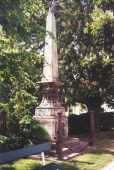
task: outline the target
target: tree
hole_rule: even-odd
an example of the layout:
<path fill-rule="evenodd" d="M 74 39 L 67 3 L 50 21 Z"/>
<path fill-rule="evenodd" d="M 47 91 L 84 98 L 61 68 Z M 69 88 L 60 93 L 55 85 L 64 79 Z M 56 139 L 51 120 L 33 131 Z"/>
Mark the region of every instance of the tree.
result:
<path fill-rule="evenodd" d="M 20 120 L 24 115 L 28 114 L 32 114 L 31 112 L 33 108 L 37 101 L 39 89 L 37 82 L 41 79 L 42 67 L 42 63 L 43 59 L 39 51 L 44 43 L 44 31 L 45 33 L 44 25 L 45 27 L 42 17 L 44 18 L 45 12 L 44 5 L 43 7 L 42 1 L 38 0 L 31 1 L 21 0 L 15 0 L 15 2 L 11 0 L 2 0 L 0 3 L 0 14 L 1 12 L 0 21 L 0 108 L 6 111 L 7 115 L 7 125 L 8 135 L 11 130 L 18 132 L 18 124 Z M 13 124 L 15 126 L 12 128 Z M 41 25 L 42 22 L 42 27 Z"/>
<path fill-rule="evenodd" d="M 100 1 L 73 1 L 67 1 L 61 0 L 60 5 L 58 19 L 58 40 L 60 60 L 60 76 L 62 83 L 62 94 L 64 102 L 68 105 L 73 104 L 78 101 L 85 103 L 88 107 L 88 108 L 91 113 L 91 110 L 97 113 L 101 105 L 104 101 L 108 101 L 112 99 L 112 96 L 110 92 L 111 88 L 111 80 L 112 76 L 111 71 L 111 48 L 113 40 L 114 17 L 113 14 L 112 1 L 98 0 Z"/>

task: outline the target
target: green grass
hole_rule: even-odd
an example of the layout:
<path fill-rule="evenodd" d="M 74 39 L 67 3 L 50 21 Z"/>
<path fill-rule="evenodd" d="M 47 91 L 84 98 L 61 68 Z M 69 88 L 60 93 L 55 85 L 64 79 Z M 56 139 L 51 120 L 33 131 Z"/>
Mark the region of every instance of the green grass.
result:
<path fill-rule="evenodd" d="M 108 162 L 112 161 L 112 156 L 111 154 L 107 154 L 94 152 L 95 153 L 86 153 L 71 160 L 65 163 L 63 163 L 64 170 L 71 170 L 69 169 L 76 170 L 99 170 L 103 168 Z"/>
<path fill-rule="evenodd" d="M 109 162 L 111 161 L 113 157 L 112 156 L 111 154 L 104 153 L 100 153 L 96 151 L 97 152 L 84 153 L 83 155 L 76 157 L 75 158 L 68 161 L 62 161 L 57 163 L 60 164 L 61 164 L 62 170 L 99 170 L 103 167 Z M 39 162 L 35 160 L 26 159 L 23 159 L 16 161 L 10 164 L 2 165 L 0 166 L 0 170 L 38 170 L 38 168 L 40 164 Z"/>
<path fill-rule="evenodd" d="M 16 161 L 9 164 L 5 164 L 0 166 L 0 170 L 37 170 L 38 168 L 41 164 L 37 162 L 39 161 L 28 159 L 22 159 L 17 161 Z"/>
<path fill-rule="evenodd" d="M 97 135 L 96 146 L 97 149 L 94 149 L 90 148 L 86 150 L 86 152 L 81 155 L 74 158 L 70 160 L 66 161 L 59 161 L 58 164 L 61 164 L 62 170 L 100 170 L 108 163 L 114 159 L 113 154 L 114 156 L 114 137 L 113 133 L 99 133 L 101 134 Z M 0 170 L 38 170 L 38 168 L 40 165 L 41 161 L 39 161 L 28 159 L 22 159 L 17 161 L 16 161 L 9 164 L 0 165 Z"/>

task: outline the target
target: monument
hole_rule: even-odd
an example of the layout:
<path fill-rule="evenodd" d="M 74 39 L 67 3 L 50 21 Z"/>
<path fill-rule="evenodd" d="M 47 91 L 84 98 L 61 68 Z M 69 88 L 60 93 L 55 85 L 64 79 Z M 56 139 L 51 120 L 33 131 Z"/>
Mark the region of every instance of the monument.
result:
<path fill-rule="evenodd" d="M 34 118 L 36 120 L 47 130 L 50 136 L 52 141 L 56 141 L 57 139 L 58 133 L 61 134 L 64 139 L 66 139 L 68 136 L 68 120 L 66 115 L 65 114 L 65 110 L 63 106 L 61 104 L 59 100 L 59 96 L 58 92 L 60 84 L 59 80 L 58 67 L 58 59 L 56 33 L 56 22 L 54 14 L 54 1 L 53 1 L 49 8 L 49 9 L 46 22 L 46 28 L 45 47 L 44 57 L 43 76 L 40 84 L 42 88 L 42 100 L 40 105 L 36 108 Z"/>

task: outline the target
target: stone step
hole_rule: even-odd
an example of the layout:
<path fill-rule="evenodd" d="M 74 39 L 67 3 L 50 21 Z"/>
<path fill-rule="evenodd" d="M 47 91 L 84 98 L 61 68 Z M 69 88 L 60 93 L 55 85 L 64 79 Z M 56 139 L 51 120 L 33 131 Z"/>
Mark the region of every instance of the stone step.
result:
<path fill-rule="evenodd" d="M 63 143 L 63 147 L 62 152 L 63 160 L 68 160 L 78 155 L 88 147 L 88 142 L 84 141 L 81 141 L 77 138 L 71 138 L 69 139 Z M 48 153 L 47 156 L 45 155 L 47 160 L 49 160 L 50 158 L 50 160 L 54 159 L 52 160 L 57 160 L 57 154 L 54 146 L 52 150 L 51 151 L 51 152 Z M 32 157 L 32 159 L 40 159 L 40 156 L 38 155 L 34 155 L 36 156 Z M 54 145 L 55 147 L 55 144 Z"/>

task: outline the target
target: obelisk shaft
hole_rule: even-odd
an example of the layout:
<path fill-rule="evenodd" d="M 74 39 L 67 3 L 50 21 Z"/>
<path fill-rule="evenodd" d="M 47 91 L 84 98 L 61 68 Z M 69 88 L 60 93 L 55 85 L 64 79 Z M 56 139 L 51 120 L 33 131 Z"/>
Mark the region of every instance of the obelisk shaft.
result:
<path fill-rule="evenodd" d="M 45 45 L 44 60 L 43 75 L 42 82 L 54 82 L 58 81 L 58 57 L 57 50 L 56 33 L 56 22 L 54 14 L 51 10 L 50 8 L 49 10 L 46 22 L 46 32 Z"/>

